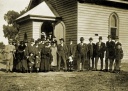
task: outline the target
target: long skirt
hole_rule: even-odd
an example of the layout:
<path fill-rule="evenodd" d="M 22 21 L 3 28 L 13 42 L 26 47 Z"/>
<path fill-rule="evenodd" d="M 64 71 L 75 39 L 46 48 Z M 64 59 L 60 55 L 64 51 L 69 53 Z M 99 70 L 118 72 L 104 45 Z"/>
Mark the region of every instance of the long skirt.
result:
<path fill-rule="evenodd" d="M 27 59 L 23 59 L 22 62 L 22 70 L 23 72 L 27 72 L 28 70 L 28 63 Z"/>
<path fill-rule="evenodd" d="M 50 70 L 50 60 L 48 59 L 41 59 L 40 69 L 40 71 L 45 72 L 51 71 Z"/>

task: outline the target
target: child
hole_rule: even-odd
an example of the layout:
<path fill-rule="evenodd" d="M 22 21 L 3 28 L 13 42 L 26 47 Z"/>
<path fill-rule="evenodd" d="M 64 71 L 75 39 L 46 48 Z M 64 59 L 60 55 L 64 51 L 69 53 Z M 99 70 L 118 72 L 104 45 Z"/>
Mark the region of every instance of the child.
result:
<path fill-rule="evenodd" d="M 117 43 L 117 47 L 115 51 L 115 63 L 114 72 L 119 73 L 120 71 L 121 60 L 123 57 L 123 51 L 121 47 L 121 46 L 120 42 L 118 45 Z"/>
<path fill-rule="evenodd" d="M 56 71 L 57 69 L 57 49 L 56 42 L 52 41 L 51 44 L 51 53 L 53 57 L 53 59 L 51 63 L 51 70 Z"/>

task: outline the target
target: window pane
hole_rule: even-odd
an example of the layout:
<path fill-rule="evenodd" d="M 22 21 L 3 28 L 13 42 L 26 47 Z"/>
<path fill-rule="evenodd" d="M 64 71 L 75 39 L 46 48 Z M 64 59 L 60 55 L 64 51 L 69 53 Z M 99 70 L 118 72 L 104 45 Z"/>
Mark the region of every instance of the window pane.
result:
<path fill-rule="evenodd" d="M 116 35 L 116 33 L 117 29 L 115 28 L 111 28 L 111 33 L 112 39 L 115 39 Z"/>
<path fill-rule="evenodd" d="M 114 14 L 111 18 L 111 26 L 113 27 L 117 27 L 117 25 L 116 16 Z"/>

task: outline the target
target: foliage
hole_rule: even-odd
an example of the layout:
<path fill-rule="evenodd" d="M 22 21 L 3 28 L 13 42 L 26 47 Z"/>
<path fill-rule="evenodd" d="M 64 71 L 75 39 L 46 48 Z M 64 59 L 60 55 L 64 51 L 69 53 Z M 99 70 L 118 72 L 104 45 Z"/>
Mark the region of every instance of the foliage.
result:
<path fill-rule="evenodd" d="M 11 38 L 14 39 L 15 39 L 15 36 L 16 38 L 19 31 L 19 25 L 15 22 L 16 18 L 17 18 L 26 12 L 25 8 L 24 10 L 20 11 L 20 13 L 16 12 L 17 11 L 9 10 L 4 16 L 4 18 L 7 23 L 7 25 L 3 25 L 4 38 L 5 37 L 9 39 Z"/>

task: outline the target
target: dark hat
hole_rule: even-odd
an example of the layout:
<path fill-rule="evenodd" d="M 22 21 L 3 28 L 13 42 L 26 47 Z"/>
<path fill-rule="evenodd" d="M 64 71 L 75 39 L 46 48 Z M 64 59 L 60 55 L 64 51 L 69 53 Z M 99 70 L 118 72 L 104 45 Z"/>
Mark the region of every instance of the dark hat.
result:
<path fill-rule="evenodd" d="M 51 41 L 51 45 L 52 44 L 56 43 L 56 41 Z"/>
<path fill-rule="evenodd" d="M 60 40 L 64 41 L 64 38 L 62 38 L 58 40 L 62 41 Z"/>
<path fill-rule="evenodd" d="M 34 42 L 34 40 L 35 39 L 31 38 L 30 42 Z"/>
<path fill-rule="evenodd" d="M 24 40 L 24 43 L 28 43 L 28 40 Z"/>
<path fill-rule="evenodd" d="M 109 34 L 107 38 L 111 38 L 111 34 L 110 36 Z"/>
<path fill-rule="evenodd" d="M 20 41 L 20 44 L 24 44 L 24 42 L 22 41 Z"/>
<path fill-rule="evenodd" d="M 117 37 L 116 35 L 115 39 L 119 39 L 118 35 Z"/>
<path fill-rule="evenodd" d="M 89 40 L 93 40 L 92 36 L 91 38 L 90 36 Z"/>
<path fill-rule="evenodd" d="M 40 42 L 37 40 L 36 39 L 35 44 L 38 44 Z"/>
<path fill-rule="evenodd" d="M 13 40 L 12 43 L 16 43 L 16 40 Z"/>
<path fill-rule="evenodd" d="M 84 41 L 84 37 L 82 37 L 81 36 L 80 41 Z"/>
<path fill-rule="evenodd" d="M 49 35 L 52 35 L 52 32 L 49 32 Z"/>
<path fill-rule="evenodd" d="M 41 40 L 40 38 L 37 39 L 39 43 Z"/>
<path fill-rule="evenodd" d="M 69 41 L 73 41 L 73 39 L 71 38 L 69 38 Z"/>
<path fill-rule="evenodd" d="M 99 40 L 102 40 L 102 36 L 99 36 Z"/>
<path fill-rule="evenodd" d="M 50 39 L 50 37 L 48 37 L 45 39 Z"/>

